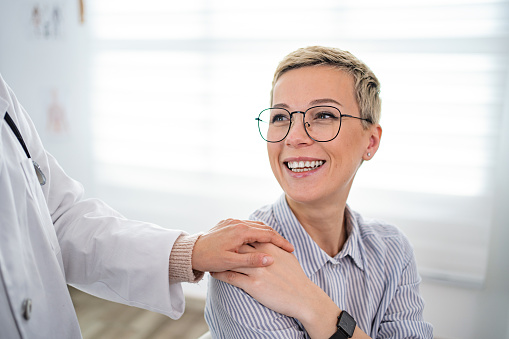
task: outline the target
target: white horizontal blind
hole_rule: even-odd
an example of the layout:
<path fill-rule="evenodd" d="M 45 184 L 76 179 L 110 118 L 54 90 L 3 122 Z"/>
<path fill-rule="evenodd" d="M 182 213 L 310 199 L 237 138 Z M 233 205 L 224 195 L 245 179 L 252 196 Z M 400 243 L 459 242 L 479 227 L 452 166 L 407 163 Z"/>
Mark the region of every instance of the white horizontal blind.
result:
<path fill-rule="evenodd" d="M 373 69 L 382 83 L 382 146 L 373 161 L 365 163 L 357 175 L 350 201 L 351 206 L 367 215 L 388 220 L 403 229 L 414 245 L 422 274 L 427 277 L 478 285 L 484 280 L 491 217 L 492 179 L 498 140 L 499 128 L 508 71 L 509 43 L 509 1 L 456 0 L 376 1 L 316 1 L 312 3 L 266 0 L 253 2 L 213 0 L 177 2 L 164 0 L 128 1 L 97 1 L 91 1 L 89 10 L 95 46 L 93 64 L 94 141 L 100 187 L 118 189 L 118 205 L 143 192 L 195 199 L 219 199 L 232 210 L 224 209 L 236 217 L 241 203 L 249 211 L 275 199 L 281 193 L 272 177 L 265 152 L 265 146 L 257 131 L 254 117 L 268 105 L 272 74 L 280 58 L 296 48 L 318 44 L 350 50 Z M 138 202 L 136 207 L 172 218 L 179 208 L 169 209 L 167 205 Z M 183 200 L 170 202 L 190 213 L 208 209 L 204 206 L 186 209 Z"/>

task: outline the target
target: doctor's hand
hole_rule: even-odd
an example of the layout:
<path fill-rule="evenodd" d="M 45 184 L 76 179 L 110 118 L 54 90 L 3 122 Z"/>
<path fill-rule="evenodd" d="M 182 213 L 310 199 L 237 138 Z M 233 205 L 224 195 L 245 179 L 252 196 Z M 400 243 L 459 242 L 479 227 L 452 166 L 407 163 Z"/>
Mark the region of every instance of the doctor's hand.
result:
<path fill-rule="evenodd" d="M 243 253 L 239 252 L 240 248 L 245 244 L 254 242 L 265 243 L 271 243 L 285 251 L 294 252 L 294 247 L 290 243 L 270 227 L 260 222 L 228 219 L 220 222 L 213 228 L 199 237 L 194 246 L 192 256 L 192 269 L 200 271 L 219 272 L 241 268 L 268 266 L 273 263 L 274 259 L 270 254 L 261 252 Z"/>

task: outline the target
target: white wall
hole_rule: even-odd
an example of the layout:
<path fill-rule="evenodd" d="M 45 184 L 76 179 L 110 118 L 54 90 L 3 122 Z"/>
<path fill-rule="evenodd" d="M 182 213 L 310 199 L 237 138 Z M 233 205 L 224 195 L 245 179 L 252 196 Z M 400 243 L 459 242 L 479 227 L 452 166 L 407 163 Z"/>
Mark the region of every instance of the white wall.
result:
<path fill-rule="evenodd" d="M 91 136 L 88 92 L 89 80 L 88 65 L 89 61 L 88 34 L 87 27 L 79 23 L 78 1 L 33 1 L 1 0 L 0 5 L 0 72 L 5 80 L 15 92 L 18 99 L 30 115 L 37 127 L 42 140 L 48 150 L 56 157 L 67 172 L 83 183 L 88 191 L 93 191 L 92 155 L 90 142 Z M 36 4 L 45 9 L 45 14 L 56 5 L 61 10 L 59 27 L 61 34 L 57 37 L 38 37 L 34 32 L 31 20 L 32 8 Z M 59 136 L 49 133 L 46 128 L 46 110 L 53 89 L 57 89 L 61 101 L 65 106 L 70 128 L 68 134 Z"/>
<path fill-rule="evenodd" d="M 435 334 L 445 338 L 509 338 L 509 248 L 508 244 L 509 234 L 509 96 L 509 72 L 505 88 L 506 100 L 500 132 L 500 148 L 498 152 L 498 163 L 494 174 L 497 182 L 493 209 L 494 215 L 491 231 L 490 250 L 487 274 L 484 286 L 480 289 L 451 286 L 425 281 L 422 285 L 422 292 L 427 302 L 425 317 L 435 325 Z"/>

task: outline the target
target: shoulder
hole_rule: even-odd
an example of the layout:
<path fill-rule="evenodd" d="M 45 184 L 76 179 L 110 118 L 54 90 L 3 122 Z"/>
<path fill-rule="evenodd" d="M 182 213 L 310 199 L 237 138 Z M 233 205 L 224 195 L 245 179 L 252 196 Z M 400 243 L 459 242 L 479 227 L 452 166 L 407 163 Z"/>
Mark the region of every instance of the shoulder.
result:
<path fill-rule="evenodd" d="M 254 220 L 255 219 L 260 219 L 258 220 L 267 219 L 274 216 L 273 215 L 273 205 L 271 204 L 260 207 L 256 210 L 250 215 L 250 219 Z"/>
<path fill-rule="evenodd" d="M 271 227 L 277 231 L 279 232 L 281 231 L 279 225 L 279 224 L 276 219 L 274 212 L 274 205 L 276 204 L 271 204 L 260 207 L 256 210 L 249 216 L 249 220 L 258 221 L 260 221 Z"/>
<path fill-rule="evenodd" d="M 380 257 L 394 261 L 399 261 L 408 262 L 414 256 L 413 252 L 413 248 L 410 242 L 403 232 L 399 228 L 392 224 L 382 220 L 365 218 L 355 211 L 350 211 L 352 217 L 359 233 L 359 240 L 362 244 L 367 255 L 371 257 L 375 256 Z"/>
<path fill-rule="evenodd" d="M 16 115 L 16 113 L 13 109 L 13 108 L 17 110 L 19 109 L 19 104 L 15 95 L 11 88 L 9 86 L 2 77 L 1 73 L 0 76 L 0 106 L 6 106 L 1 108 L 4 110 L 10 109 L 13 112 L 9 112 L 11 116 Z M 2 116 L 3 118 L 3 114 L 6 112 L 2 112 Z"/>
<path fill-rule="evenodd" d="M 0 112 L 2 120 L 6 111 L 10 111 L 9 113 L 16 123 L 17 121 L 17 116 L 16 110 L 13 109 L 14 103 L 16 102 L 15 97 L 10 88 L 4 80 L 0 73 Z"/>
<path fill-rule="evenodd" d="M 274 311 L 262 305 L 248 294 L 242 290 L 236 287 L 215 279 L 211 277 L 209 281 L 207 300 L 204 313 L 205 319 L 213 336 L 219 338 L 286 338 L 290 336 L 286 332 L 294 333 L 300 331 L 299 326 L 294 319 Z"/>
<path fill-rule="evenodd" d="M 6 112 L 7 112 L 22 135 L 25 142 L 30 150 L 36 146 L 32 144 L 34 139 L 36 142 L 40 143 L 40 139 L 30 118 L 17 98 L 14 92 L 4 80 L 0 74 L 0 116 L 3 121 Z M 33 152 L 31 151 L 32 158 L 35 158 Z"/>
<path fill-rule="evenodd" d="M 365 218 L 357 212 L 351 211 L 352 216 L 355 220 L 358 226 L 360 233 L 363 238 L 374 237 L 381 239 L 389 239 L 394 238 L 405 237 L 404 236 L 400 229 L 394 225 L 385 221 L 377 219 Z"/>

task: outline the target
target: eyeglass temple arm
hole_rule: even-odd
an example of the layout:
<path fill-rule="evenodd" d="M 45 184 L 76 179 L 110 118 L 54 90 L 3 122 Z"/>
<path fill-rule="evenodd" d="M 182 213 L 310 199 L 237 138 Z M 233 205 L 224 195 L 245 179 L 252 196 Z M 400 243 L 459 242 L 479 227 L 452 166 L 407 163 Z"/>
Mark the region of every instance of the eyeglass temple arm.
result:
<path fill-rule="evenodd" d="M 369 119 L 358 117 L 346 114 L 341 114 L 342 117 L 348 117 L 357 119 L 369 122 L 370 123 L 371 123 L 373 122 Z"/>

